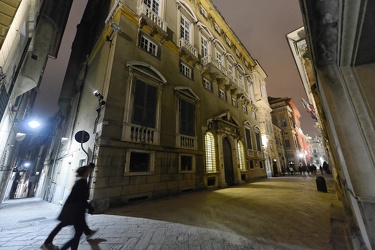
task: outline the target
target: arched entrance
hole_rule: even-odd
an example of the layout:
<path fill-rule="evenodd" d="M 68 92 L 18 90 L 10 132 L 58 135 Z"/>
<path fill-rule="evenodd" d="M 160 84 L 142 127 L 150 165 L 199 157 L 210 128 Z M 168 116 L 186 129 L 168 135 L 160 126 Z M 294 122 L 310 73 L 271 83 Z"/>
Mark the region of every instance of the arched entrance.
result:
<path fill-rule="evenodd" d="M 225 180 L 228 186 L 233 186 L 234 184 L 234 173 L 233 168 L 232 151 L 231 146 L 229 140 L 225 137 L 224 137 L 222 142 L 223 146 L 224 168 L 225 174 Z"/>

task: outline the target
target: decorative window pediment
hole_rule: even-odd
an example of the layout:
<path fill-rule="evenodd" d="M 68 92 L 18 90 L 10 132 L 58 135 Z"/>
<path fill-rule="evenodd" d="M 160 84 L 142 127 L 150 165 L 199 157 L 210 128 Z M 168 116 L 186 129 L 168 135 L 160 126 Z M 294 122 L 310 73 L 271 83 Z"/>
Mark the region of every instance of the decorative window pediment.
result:
<path fill-rule="evenodd" d="M 179 11 L 192 22 L 196 23 L 198 20 L 194 12 L 189 6 L 190 5 L 186 4 L 183 0 L 176 0 L 176 1 L 178 5 Z"/>
<path fill-rule="evenodd" d="M 192 89 L 188 87 L 175 87 L 174 90 L 179 94 L 191 100 L 195 100 L 193 101 L 197 102 L 201 99 L 192 91 Z"/>
<path fill-rule="evenodd" d="M 149 76 L 156 80 L 165 84 L 167 83 L 167 80 L 165 78 L 157 69 L 150 65 L 146 63 L 135 61 L 129 61 L 127 65 L 129 67 L 134 70 L 144 73 L 144 74 Z"/>
<path fill-rule="evenodd" d="M 208 27 L 203 24 L 204 23 L 198 22 L 197 25 L 201 33 L 210 40 L 213 40 L 214 38 L 213 34 L 211 32 L 208 28 Z"/>
<path fill-rule="evenodd" d="M 231 123 L 233 125 L 237 127 L 239 127 L 239 122 L 233 117 L 229 111 L 223 113 L 222 114 L 211 119 L 208 120 L 220 120 Z"/>
<path fill-rule="evenodd" d="M 215 49 L 216 48 L 225 54 L 227 53 L 227 52 L 223 44 L 217 39 L 216 39 L 213 41 L 215 45 Z"/>

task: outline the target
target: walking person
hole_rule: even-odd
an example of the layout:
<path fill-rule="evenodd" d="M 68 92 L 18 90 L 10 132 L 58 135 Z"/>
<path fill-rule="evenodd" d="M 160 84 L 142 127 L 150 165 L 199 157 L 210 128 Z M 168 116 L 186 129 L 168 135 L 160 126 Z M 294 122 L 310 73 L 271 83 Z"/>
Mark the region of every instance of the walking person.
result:
<path fill-rule="evenodd" d="M 70 194 L 67 199 L 58 218 L 61 221 L 50 234 L 44 243 L 40 248 L 49 250 L 52 249 L 59 249 L 59 248 L 52 243 L 53 239 L 62 228 L 68 225 L 73 225 L 75 229 L 75 234 L 73 238 L 64 244 L 64 245 L 61 249 L 68 249 L 70 246 L 72 250 L 78 249 L 79 242 L 80 238 L 85 230 L 86 236 L 92 236 L 96 231 L 89 229 L 86 223 L 85 216 L 86 210 L 87 208 L 91 214 L 93 212 L 92 208 L 87 201 L 89 197 L 89 187 L 87 181 L 88 176 L 91 174 L 95 166 L 92 162 L 87 166 L 83 166 L 78 168 L 76 172 L 78 177 L 80 177 L 75 183 Z"/>

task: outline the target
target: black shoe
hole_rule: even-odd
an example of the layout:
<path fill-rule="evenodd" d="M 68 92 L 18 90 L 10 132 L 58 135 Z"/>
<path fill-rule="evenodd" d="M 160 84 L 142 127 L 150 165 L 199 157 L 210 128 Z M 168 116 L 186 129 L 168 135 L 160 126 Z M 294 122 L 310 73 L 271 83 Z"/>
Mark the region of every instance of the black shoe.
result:
<path fill-rule="evenodd" d="M 40 249 L 45 250 L 58 250 L 59 248 L 58 246 L 54 245 L 51 243 L 49 244 L 42 244 L 40 248 Z"/>
<path fill-rule="evenodd" d="M 86 234 L 86 238 L 88 238 L 88 239 L 92 237 L 97 231 L 98 230 L 91 230 Z"/>

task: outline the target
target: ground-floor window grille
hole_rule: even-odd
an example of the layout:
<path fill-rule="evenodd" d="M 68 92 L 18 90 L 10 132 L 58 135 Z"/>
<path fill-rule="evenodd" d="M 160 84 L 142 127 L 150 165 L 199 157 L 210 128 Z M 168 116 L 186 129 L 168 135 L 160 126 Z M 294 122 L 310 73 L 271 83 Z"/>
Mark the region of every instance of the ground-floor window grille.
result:
<path fill-rule="evenodd" d="M 194 156 L 190 155 L 180 155 L 180 171 L 185 172 L 190 172 L 194 170 Z"/>
<path fill-rule="evenodd" d="M 140 174 L 151 173 L 153 172 L 154 164 L 154 152 L 143 151 L 135 150 L 131 150 L 127 155 L 127 164 L 125 169 L 125 173 L 136 174 Z"/>
<path fill-rule="evenodd" d="M 216 162 L 215 143 L 214 138 L 212 133 L 208 132 L 205 136 L 205 141 L 206 167 L 206 172 L 209 173 L 215 172 L 217 171 L 216 166 Z"/>

